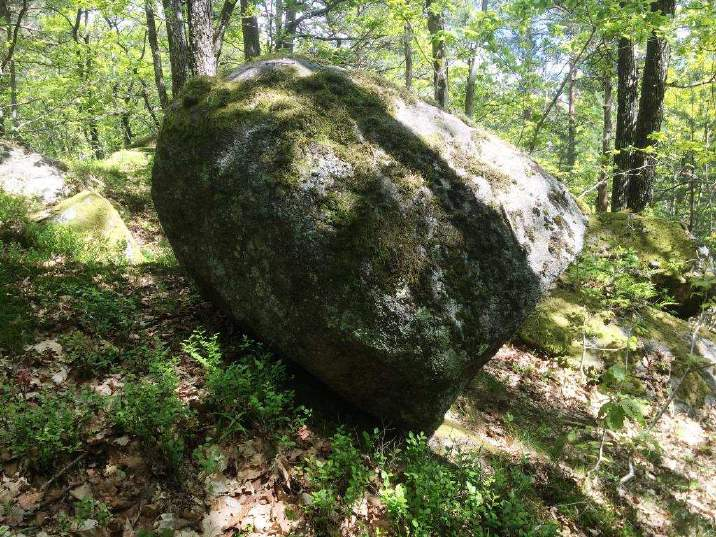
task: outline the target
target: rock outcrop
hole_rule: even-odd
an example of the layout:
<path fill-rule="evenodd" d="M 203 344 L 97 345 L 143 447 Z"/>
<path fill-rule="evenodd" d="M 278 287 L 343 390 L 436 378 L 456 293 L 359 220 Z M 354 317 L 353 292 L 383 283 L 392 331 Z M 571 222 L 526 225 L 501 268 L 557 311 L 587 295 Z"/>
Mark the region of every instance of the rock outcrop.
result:
<path fill-rule="evenodd" d="M 517 329 L 540 297 L 582 248 L 584 219 L 565 187 L 511 145 L 393 87 L 380 79 L 291 58 L 249 63 L 224 79 L 197 79 L 189 83 L 167 114 L 157 145 L 151 190 L 162 224 L 178 258 L 206 294 L 244 326 L 286 356 L 294 359 L 340 394 L 371 413 L 423 429 L 433 429 L 463 386 Z"/>
<path fill-rule="evenodd" d="M 46 205 L 53 203 L 67 194 L 64 173 L 59 164 L 41 155 L 14 143 L 0 140 L 0 189 L 12 194 L 35 199 Z"/>

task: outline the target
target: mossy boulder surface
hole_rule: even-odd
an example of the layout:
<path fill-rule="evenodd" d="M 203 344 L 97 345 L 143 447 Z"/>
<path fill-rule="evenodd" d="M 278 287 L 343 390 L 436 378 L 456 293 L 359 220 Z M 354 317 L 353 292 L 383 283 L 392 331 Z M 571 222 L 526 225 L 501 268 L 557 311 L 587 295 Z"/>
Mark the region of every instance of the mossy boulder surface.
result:
<path fill-rule="evenodd" d="M 617 247 L 632 250 L 637 253 L 643 263 L 657 269 L 653 279 L 656 287 L 667 292 L 676 303 L 669 309 L 681 317 L 686 318 L 697 314 L 704 299 L 701 293 L 696 293 L 692 283 L 698 272 L 694 271 L 699 260 L 698 246 L 695 240 L 685 228 L 678 222 L 654 216 L 637 215 L 625 212 L 601 213 L 590 218 L 585 241 L 585 252 L 600 256 L 607 255 Z"/>
<path fill-rule="evenodd" d="M 105 245 L 110 249 L 117 250 L 129 263 L 138 263 L 142 261 L 142 254 L 139 246 L 116 209 L 108 200 L 95 192 L 83 191 L 60 202 L 47 211 L 37 215 L 36 220 L 62 225 L 69 228 L 85 240 L 96 245 L 100 244 Z"/>
<path fill-rule="evenodd" d="M 344 397 L 376 415 L 424 429 L 434 429 L 459 391 L 520 325 L 542 294 L 582 248 L 584 218 L 565 188 L 512 146 L 371 76 L 286 58 L 250 63 L 223 79 L 193 79 L 168 112 L 157 143 L 153 175 L 153 198 L 163 226 L 177 256 L 207 295 L 250 331 L 303 366 Z"/>

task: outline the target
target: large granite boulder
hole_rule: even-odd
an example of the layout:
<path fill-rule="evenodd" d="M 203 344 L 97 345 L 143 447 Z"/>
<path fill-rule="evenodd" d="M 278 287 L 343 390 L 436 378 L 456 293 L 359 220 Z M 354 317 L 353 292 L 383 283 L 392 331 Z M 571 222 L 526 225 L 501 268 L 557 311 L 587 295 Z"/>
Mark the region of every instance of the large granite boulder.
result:
<path fill-rule="evenodd" d="M 517 329 L 543 293 L 581 250 L 585 220 L 565 187 L 510 145 L 374 77 L 293 59 L 276 59 L 247 64 L 224 79 L 193 79 L 168 112 L 157 143 L 152 191 L 160 219 L 177 256 L 205 293 L 250 331 L 303 366 L 343 396 L 369 412 L 418 428 L 433 429 L 463 386 Z"/>

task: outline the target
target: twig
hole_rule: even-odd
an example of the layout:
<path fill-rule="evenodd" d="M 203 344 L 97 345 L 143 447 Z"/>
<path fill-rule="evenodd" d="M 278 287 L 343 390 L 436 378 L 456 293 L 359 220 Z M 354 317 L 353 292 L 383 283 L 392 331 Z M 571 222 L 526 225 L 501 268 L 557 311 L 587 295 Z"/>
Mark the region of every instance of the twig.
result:
<path fill-rule="evenodd" d="M 618 489 L 622 489 L 625 484 L 635 476 L 634 466 L 633 465 L 631 459 L 630 459 L 628 465 L 629 463 L 629 469 L 628 473 L 621 478 L 619 482 Z"/>
<path fill-rule="evenodd" d="M 605 441 L 606 433 L 607 430 L 606 427 L 603 427 L 602 435 L 599 450 L 598 458 L 594 467 L 590 471 L 589 473 L 593 473 L 598 470 L 603 460 L 603 453 Z"/>
<path fill-rule="evenodd" d="M 40 487 L 41 491 L 46 489 L 57 479 L 67 472 L 71 468 L 75 465 L 88 454 L 84 452 L 79 455 L 72 461 L 64 467 L 46 482 Z"/>

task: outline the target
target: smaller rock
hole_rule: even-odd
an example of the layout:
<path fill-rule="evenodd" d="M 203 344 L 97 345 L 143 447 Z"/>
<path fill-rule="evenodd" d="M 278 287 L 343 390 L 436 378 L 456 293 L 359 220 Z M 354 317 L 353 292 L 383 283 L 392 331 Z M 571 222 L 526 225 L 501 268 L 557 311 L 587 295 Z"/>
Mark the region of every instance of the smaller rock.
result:
<path fill-rule="evenodd" d="M 75 488 L 70 491 L 70 495 L 74 498 L 81 501 L 82 500 L 89 497 L 92 497 L 91 487 L 86 483 Z"/>
<path fill-rule="evenodd" d="M 129 263 L 139 263 L 143 260 L 140 247 L 125 224 L 118 212 L 110 202 L 99 194 L 89 191 L 83 191 L 78 194 L 62 201 L 49 210 L 35 216 L 38 221 L 65 225 L 89 242 L 94 244 L 104 242 L 112 248 L 121 248 L 124 256 Z"/>

